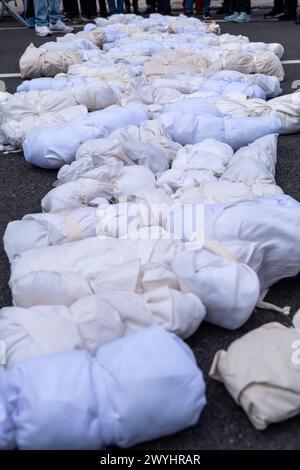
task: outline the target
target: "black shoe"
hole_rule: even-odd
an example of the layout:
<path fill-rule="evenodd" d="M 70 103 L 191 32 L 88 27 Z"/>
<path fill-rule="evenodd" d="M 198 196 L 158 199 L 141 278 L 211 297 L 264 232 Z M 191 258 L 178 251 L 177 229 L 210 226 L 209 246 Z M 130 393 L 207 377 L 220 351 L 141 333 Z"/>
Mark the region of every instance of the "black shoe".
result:
<path fill-rule="evenodd" d="M 144 10 L 144 14 L 151 14 L 156 12 L 156 10 L 150 7 L 147 7 L 145 11 Z"/>
<path fill-rule="evenodd" d="M 284 13 L 283 11 L 280 11 L 272 9 L 271 11 L 265 14 L 264 13 L 264 18 L 267 19 L 276 19 L 285 14 Z"/>
<path fill-rule="evenodd" d="M 190 17 L 194 16 L 193 15 L 193 12 L 187 12 L 186 11 L 185 16 Z"/>
<path fill-rule="evenodd" d="M 299 14 L 295 21 L 296 24 L 300 24 L 300 16 Z"/>
<path fill-rule="evenodd" d="M 135 15 L 140 16 L 141 14 L 141 13 L 138 8 L 134 8 L 133 11 Z"/>
<path fill-rule="evenodd" d="M 125 8 L 125 14 L 130 14 L 131 12 L 131 8 L 129 7 L 131 6 Z"/>
<path fill-rule="evenodd" d="M 205 21 L 212 20 L 212 17 L 209 12 L 207 12 L 202 15 L 202 19 Z"/>
<path fill-rule="evenodd" d="M 296 15 L 286 14 L 283 15 L 278 18 L 279 21 L 292 21 L 296 20 Z"/>
<path fill-rule="evenodd" d="M 231 11 L 230 10 L 223 7 L 222 7 L 216 10 L 216 12 L 217 15 L 227 15 L 231 14 Z"/>

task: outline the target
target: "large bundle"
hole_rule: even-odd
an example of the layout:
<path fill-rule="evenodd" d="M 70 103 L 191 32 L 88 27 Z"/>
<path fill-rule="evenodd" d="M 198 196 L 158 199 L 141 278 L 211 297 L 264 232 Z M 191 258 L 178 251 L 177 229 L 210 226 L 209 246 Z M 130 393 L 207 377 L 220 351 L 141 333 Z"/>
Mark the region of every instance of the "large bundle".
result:
<path fill-rule="evenodd" d="M 0 402 L 1 406 L 0 427 L 0 449 L 13 449 L 17 446 L 22 449 L 99 449 L 114 445 L 124 447 L 179 431 L 196 423 L 205 404 L 205 388 L 201 372 L 197 367 L 192 353 L 183 342 L 158 327 L 153 327 L 122 339 L 115 341 L 98 349 L 96 356 L 92 357 L 85 351 L 50 355 L 25 361 L 8 371 L 0 369 Z"/>

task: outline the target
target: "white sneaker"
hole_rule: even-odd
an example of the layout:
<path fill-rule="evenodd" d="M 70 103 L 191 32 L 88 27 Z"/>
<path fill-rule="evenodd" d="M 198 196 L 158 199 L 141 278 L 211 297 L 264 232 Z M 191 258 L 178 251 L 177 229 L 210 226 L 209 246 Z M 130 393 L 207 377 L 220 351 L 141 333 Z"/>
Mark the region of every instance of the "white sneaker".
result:
<path fill-rule="evenodd" d="M 35 29 L 36 35 L 44 37 L 47 36 L 52 35 L 52 33 L 48 27 L 49 26 L 35 26 Z"/>
<path fill-rule="evenodd" d="M 58 20 L 56 24 L 52 24 L 50 23 L 49 27 L 51 31 L 53 31 L 65 33 L 70 33 L 75 29 L 66 25 L 65 24 L 62 20 Z"/>

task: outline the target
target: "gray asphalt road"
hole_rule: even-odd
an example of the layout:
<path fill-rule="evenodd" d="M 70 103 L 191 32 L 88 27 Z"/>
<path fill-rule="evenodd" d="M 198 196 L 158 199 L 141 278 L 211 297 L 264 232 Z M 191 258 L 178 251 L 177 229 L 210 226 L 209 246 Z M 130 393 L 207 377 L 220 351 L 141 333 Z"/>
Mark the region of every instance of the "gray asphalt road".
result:
<path fill-rule="evenodd" d="M 299 433 L 300 429 L 300 416 L 280 424 L 274 425 L 264 432 L 259 432 L 254 429 L 243 412 L 232 400 L 222 385 L 208 378 L 207 374 L 215 352 L 219 349 L 226 348 L 232 341 L 248 331 L 268 321 L 287 320 L 279 314 L 260 310 L 256 310 L 250 320 L 240 329 L 234 332 L 226 331 L 208 324 L 202 325 L 199 330 L 189 341 L 198 361 L 199 366 L 203 369 L 207 383 L 207 395 L 208 403 L 197 426 L 181 433 L 140 446 L 141 449 L 198 449 L 300 449 Z M 50 188 L 55 178 L 55 172 L 38 169 L 25 163 L 21 155 L 1 155 L 0 160 L 0 223 L 1 239 L 7 223 L 28 213 L 40 211 L 40 200 Z M 281 42 L 286 48 L 284 59 L 300 59 L 300 51 L 298 47 L 300 38 L 300 27 L 291 22 L 283 23 L 261 21 L 262 11 L 254 15 L 254 21 L 249 24 L 221 24 L 222 31 L 249 36 L 254 41 Z M 277 183 L 290 195 L 300 200 L 300 186 L 299 182 L 300 168 L 299 135 L 280 137 L 278 150 Z M 12 30 L 4 29 L 17 24 L 10 21 L 0 22 L 0 74 L 18 72 L 18 60 L 25 47 L 31 42 L 39 45 L 46 40 L 35 37 L 32 30 L 16 29 Z M 300 291 L 299 286 L 300 276 L 284 280 L 272 287 L 267 299 L 282 306 L 290 304 L 294 313 L 300 306 Z M 8 286 L 9 266 L 2 249 L 1 254 L 0 285 L 0 306 L 10 305 L 11 300 Z M 292 92 L 292 82 L 300 78 L 300 65 L 286 65 L 286 79 L 283 85 L 284 93 Z M 19 79 L 6 79 L 7 90 L 13 92 L 20 81 Z"/>

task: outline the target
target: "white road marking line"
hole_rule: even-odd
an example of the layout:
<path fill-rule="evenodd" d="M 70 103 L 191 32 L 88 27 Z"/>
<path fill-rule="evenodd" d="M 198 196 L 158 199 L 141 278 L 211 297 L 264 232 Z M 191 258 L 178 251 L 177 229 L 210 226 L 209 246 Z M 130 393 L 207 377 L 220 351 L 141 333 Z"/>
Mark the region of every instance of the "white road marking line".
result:
<path fill-rule="evenodd" d="M 0 74 L 0 78 L 6 78 L 21 77 L 21 74 L 19 73 L 9 73 L 7 74 Z"/>
<path fill-rule="evenodd" d="M 298 60 L 286 60 L 282 61 L 281 60 L 282 64 L 286 65 L 293 64 L 300 64 L 300 59 Z"/>

